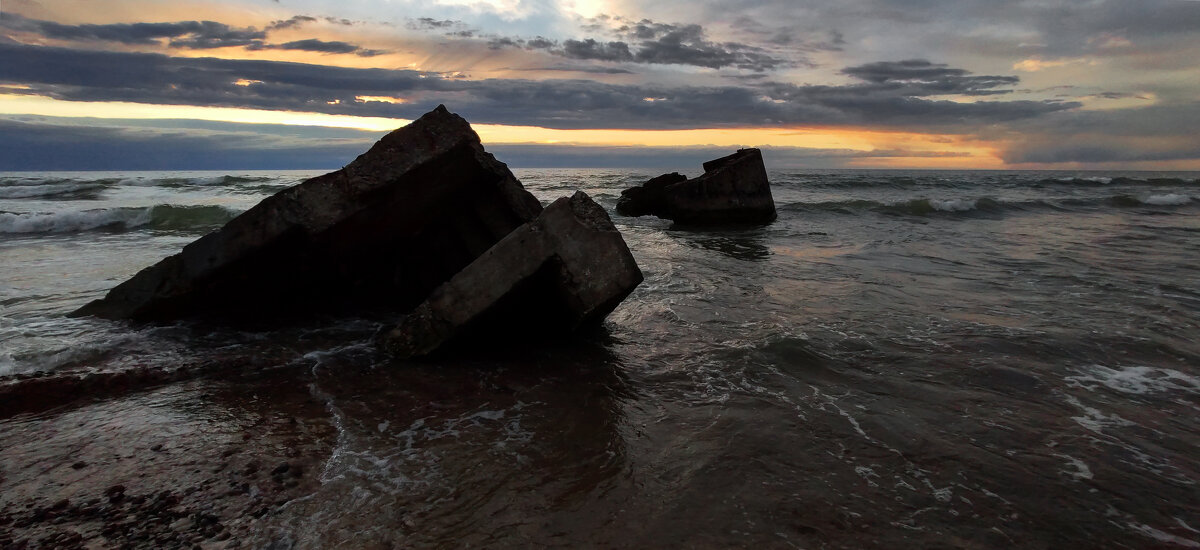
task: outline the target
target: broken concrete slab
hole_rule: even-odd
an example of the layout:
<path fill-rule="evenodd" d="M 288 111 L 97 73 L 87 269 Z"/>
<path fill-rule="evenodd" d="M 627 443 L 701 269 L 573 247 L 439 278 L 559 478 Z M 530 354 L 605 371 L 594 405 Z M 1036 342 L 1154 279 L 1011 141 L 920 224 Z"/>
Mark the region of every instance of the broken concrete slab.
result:
<path fill-rule="evenodd" d="M 560 198 L 545 209 L 537 219 L 516 229 L 446 283 L 438 288 L 395 327 L 381 335 L 380 344 L 396 358 L 412 358 L 433 354 L 457 338 L 472 334 L 522 332 L 528 337 L 542 337 L 548 332 L 565 333 L 602 320 L 643 281 L 643 276 L 623 239 L 604 210 L 581 190 L 569 198 Z"/>
<path fill-rule="evenodd" d="M 536 218 L 542 207 L 502 163 L 486 152 L 468 122 L 441 106 L 382 138 L 371 149 L 340 170 L 305 181 L 268 198 L 223 226 L 113 288 L 106 296 L 72 312 L 72 316 L 93 315 L 112 319 L 163 320 L 196 315 L 212 315 L 234 318 L 271 318 L 301 312 L 377 309 L 406 310 L 422 302 L 428 294 L 517 227 Z"/>
<path fill-rule="evenodd" d="M 653 215 L 687 225 L 756 224 L 768 223 L 776 219 L 776 211 L 760 149 L 739 149 L 734 154 L 704 163 L 704 175 L 681 182 L 672 173 L 652 179 L 642 186 L 624 191 L 617 210 L 628 215 Z"/>
<path fill-rule="evenodd" d="M 616 206 L 617 211 L 623 215 L 634 216 L 653 215 L 657 212 L 663 212 L 667 211 L 665 191 L 667 186 L 686 181 L 687 177 L 679 173 L 675 172 L 658 176 L 649 180 L 640 186 L 623 190 Z"/>

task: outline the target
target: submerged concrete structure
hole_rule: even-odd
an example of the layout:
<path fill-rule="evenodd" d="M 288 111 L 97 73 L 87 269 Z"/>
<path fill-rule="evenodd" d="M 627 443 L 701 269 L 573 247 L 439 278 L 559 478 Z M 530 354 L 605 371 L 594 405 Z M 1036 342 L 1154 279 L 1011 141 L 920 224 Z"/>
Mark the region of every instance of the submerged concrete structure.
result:
<path fill-rule="evenodd" d="M 431 354 L 458 337 L 525 330 L 539 335 L 564 334 L 603 319 L 641 282 L 643 277 L 626 244 L 602 207 L 581 191 L 544 209 L 503 164 L 486 152 L 467 122 L 440 106 L 409 125 L 390 133 L 344 169 L 306 181 L 271 196 L 225 225 L 113 288 L 106 296 L 75 311 L 72 315 L 153 321 L 195 316 L 261 321 L 315 313 L 379 311 L 403 320 L 380 339 L 382 345 L 401 359 Z"/>
<path fill-rule="evenodd" d="M 114 319 L 163 320 L 200 315 L 246 318 L 276 317 L 301 312 L 371 308 L 407 310 L 423 301 L 428 294 L 517 227 L 536 218 L 542 207 L 502 163 L 486 152 L 467 121 L 440 106 L 409 125 L 388 134 L 345 168 L 304 182 L 273 195 L 226 224 L 112 289 L 106 296 L 75 311 L 72 316 L 92 315 Z"/>
<path fill-rule="evenodd" d="M 509 334 L 519 331 L 540 338 L 548 334 L 562 334 L 601 320 L 626 298 L 644 278 L 624 241 L 605 211 L 581 190 L 569 198 L 560 198 L 545 209 L 537 219 L 518 228 L 435 291 L 396 326 L 382 335 L 379 343 L 398 359 L 433 355 L 455 339 L 480 333 Z"/>
<path fill-rule="evenodd" d="M 640 186 L 627 189 L 622 192 L 616 206 L 617 212 L 629 216 L 635 216 L 654 215 L 667 212 L 668 208 L 666 200 L 666 188 L 671 185 L 687 181 L 687 177 L 677 172 L 673 172 L 652 178 Z"/>
<path fill-rule="evenodd" d="M 624 190 L 617 207 L 620 213 L 633 216 L 652 215 L 671 220 L 682 225 L 765 224 L 776 219 L 776 211 L 760 149 L 740 149 L 734 154 L 704 163 L 704 174 L 696 178 L 682 180 L 679 174 L 666 174 L 650 180 L 641 186 Z"/>

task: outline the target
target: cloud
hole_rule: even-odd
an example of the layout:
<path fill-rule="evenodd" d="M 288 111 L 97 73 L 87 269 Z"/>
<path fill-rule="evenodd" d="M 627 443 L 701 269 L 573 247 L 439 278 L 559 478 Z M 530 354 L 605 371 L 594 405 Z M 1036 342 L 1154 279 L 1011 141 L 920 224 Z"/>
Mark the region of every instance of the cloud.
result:
<path fill-rule="evenodd" d="M 1177 161 L 1182 160 L 1200 160 L 1200 146 L 1187 142 L 1178 142 L 1166 144 L 1148 144 L 1143 140 L 1134 141 L 1105 137 L 1093 137 L 1065 140 L 1054 138 L 1033 137 L 1013 144 L 1002 152 L 1001 157 L 1006 163 L 1015 164 L 1031 163 L 1044 164 L 1085 163 L 1123 163 Z"/>
<path fill-rule="evenodd" d="M 438 19 L 427 17 L 422 17 L 409 20 L 406 26 L 409 30 L 424 31 L 433 31 L 440 32 L 445 36 L 457 38 L 472 38 L 476 36 L 478 32 L 462 21 L 449 19 Z"/>
<path fill-rule="evenodd" d="M 353 53 L 361 57 L 371 57 L 385 54 L 390 52 L 383 50 L 367 49 L 357 45 L 341 41 L 325 41 L 317 39 L 304 39 L 276 45 L 266 45 L 254 46 L 246 49 L 273 49 L 306 51 L 323 53 L 342 54 Z"/>
<path fill-rule="evenodd" d="M 426 17 L 422 17 L 410 21 L 408 25 L 410 29 L 419 30 L 444 30 L 464 27 L 466 26 L 463 22 L 455 20 L 442 20 Z"/>
<path fill-rule="evenodd" d="M 48 38 L 73 41 L 99 41 L 135 45 L 162 45 L 164 39 L 171 48 L 198 49 L 211 49 L 229 47 L 242 47 L 251 51 L 271 49 L 304 51 L 339 54 L 352 53 L 361 57 L 370 57 L 390 53 L 384 50 L 369 49 L 343 41 L 325 41 L 317 39 L 296 40 L 280 44 L 266 43 L 267 32 L 299 27 L 304 24 L 319 21 L 315 17 L 298 15 L 286 20 L 273 21 L 262 32 L 253 27 L 237 28 L 211 21 L 193 21 L 157 23 L 63 25 L 55 22 L 28 19 L 18 15 L 6 15 L 0 22 L 0 27 L 12 31 L 33 33 Z M 344 24 L 353 24 L 347 20 Z"/>
<path fill-rule="evenodd" d="M 730 66 L 740 69 L 755 71 L 768 71 L 793 64 L 768 54 L 763 49 L 734 42 L 728 42 L 719 44 L 705 40 L 703 31 L 699 25 L 678 26 L 674 25 L 657 24 L 653 27 L 639 25 L 633 33 L 644 40 L 640 45 L 637 55 L 639 62 L 693 65 L 715 69 Z"/>
<path fill-rule="evenodd" d="M 566 40 L 562 45 L 562 49 L 556 53 L 568 58 L 586 60 L 615 61 L 620 62 L 633 61 L 634 57 L 626 43 L 617 41 L 602 43 L 592 39 L 584 40 Z"/>
<path fill-rule="evenodd" d="M 98 24 L 67 25 L 49 21 L 29 19 L 16 14 L 6 14 L 0 20 L 0 28 L 10 31 L 33 33 L 51 39 L 74 41 L 93 41 L 112 42 L 131 45 L 160 45 L 165 38 L 172 47 L 198 49 L 207 49 L 234 46 L 248 46 L 258 44 L 266 37 L 266 32 L 251 27 L 235 28 L 225 24 L 211 21 L 188 21 L 164 23 Z"/>
<path fill-rule="evenodd" d="M 633 71 L 626 69 L 614 67 L 595 66 L 585 65 L 557 65 L 555 66 L 532 67 L 518 68 L 509 67 L 502 69 L 507 71 L 524 72 L 574 72 L 596 74 L 638 74 Z"/>
<path fill-rule="evenodd" d="M 0 72 L 11 83 L 29 87 L 15 92 L 78 101 L 125 101 L 146 103 L 221 106 L 404 118 L 412 118 L 444 102 L 476 122 L 541 126 L 555 128 L 648 128 L 743 127 L 805 125 L 908 126 L 952 131 L 977 125 L 1019 120 L 1078 107 L 1078 103 L 1047 101 L 980 101 L 969 103 L 929 99 L 937 94 L 981 92 L 983 84 L 969 75 L 953 72 L 912 82 L 875 77 L 869 82 L 839 86 L 816 86 L 769 82 L 748 86 L 615 85 L 585 80 L 461 79 L 446 75 L 409 70 L 363 69 L 258 60 L 170 57 L 158 54 L 90 51 L 19 45 L 0 45 Z M 356 101 L 356 96 L 402 96 L 408 103 L 388 104 Z M 998 77 L 979 77 L 998 85 L 1008 81 Z"/>
<path fill-rule="evenodd" d="M 842 73 L 878 86 L 904 90 L 910 95 L 958 94 L 965 95 L 990 95 L 1010 93 L 1010 90 L 997 90 L 996 88 L 1018 84 L 1020 78 L 1013 76 L 972 76 L 968 71 L 919 59 L 900 61 L 876 62 L 842 69 Z"/>
<path fill-rule="evenodd" d="M 719 69 L 728 67 L 756 71 L 772 71 L 780 68 L 794 66 L 797 62 L 772 55 L 762 48 L 736 42 L 719 43 L 707 40 L 703 28 L 698 25 L 675 25 L 643 20 L 636 23 L 622 25 L 614 30 L 622 39 L 618 40 L 602 40 L 594 38 L 551 40 L 540 36 L 532 39 L 509 37 L 496 37 L 489 41 L 489 48 L 496 49 L 515 47 L 543 51 L 569 59 L 664 65 L 674 64 Z"/>
<path fill-rule="evenodd" d="M 318 19 L 314 17 L 302 15 L 297 15 L 286 20 L 272 21 L 267 27 L 268 30 L 279 30 L 299 27 L 305 24 L 318 21 Z"/>
<path fill-rule="evenodd" d="M 1125 163 L 1200 160 L 1200 148 L 1195 139 L 1195 128 L 1200 125 L 1200 100 L 1185 103 L 1161 104 L 1113 110 L 1083 110 L 1056 113 L 1041 118 L 1022 121 L 1011 126 L 1011 136 L 1003 136 L 1000 157 L 1008 163 Z M 1113 98 L 1127 98 L 1130 94 L 1118 93 L 1100 93 Z"/>

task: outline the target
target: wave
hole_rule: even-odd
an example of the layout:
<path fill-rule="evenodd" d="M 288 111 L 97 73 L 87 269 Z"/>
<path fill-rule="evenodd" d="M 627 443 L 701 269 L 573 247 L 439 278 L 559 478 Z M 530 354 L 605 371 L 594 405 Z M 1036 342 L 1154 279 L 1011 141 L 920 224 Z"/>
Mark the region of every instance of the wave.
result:
<path fill-rule="evenodd" d="M 1114 178 L 1108 177 L 1072 177 L 1068 178 L 1048 178 L 1035 181 L 1037 186 L 1058 185 L 1093 186 L 1102 186 L 1111 185 Z"/>
<path fill-rule="evenodd" d="M 772 185 L 794 186 L 802 188 L 861 189 L 967 189 L 985 187 L 1010 188 L 1081 187 L 1178 187 L 1200 186 L 1200 180 L 1178 177 L 1149 177 L 1143 178 L 1119 176 L 1066 176 L 1062 177 L 1028 176 L 1005 174 L 972 174 L 942 177 L 926 176 L 838 176 L 786 173 L 778 175 L 772 179 Z"/>
<path fill-rule="evenodd" d="M 12 185 L 0 186 L 0 199 L 21 199 L 51 197 L 66 198 L 82 196 L 87 197 L 93 197 L 107 186 L 101 183 L 53 183 L 40 185 Z"/>
<path fill-rule="evenodd" d="M 1158 206 L 1173 205 L 1182 205 L 1190 203 L 1193 199 L 1189 196 L 1180 194 L 1163 194 L 1161 195 L 1153 195 L 1141 201 L 1145 204 Z"/>
<path fill-rule="evenodd" d="M 0 234 L 69 233 L 99 230 L 112 231 L 124 231 L 142 228 L 167 231 L 190 231 L 214 228 L 227 222 L 240 213 L 227 207 L 212 205 L 196 206 L 158 205 L 144 208 L 133 207 L 51 212 L 27 213 L 0 212 Z"/>
<path fill-rule="evenodd" d="M 926 216 L 938 213 L 965 213 L 975 211 L 993 211 L 1003 209 L 1003 204 L 991 198 L 968 199 L 962 198 L 945 199 L 921 198 L 901 202 L 887 203 L 868 200 L 856 200 L 809 203 L 798 202 L 781 206 L 782 210 L 804 210 L 827 211 L 842 213 L 877 212 L 887 214 Z"/>
<path fill-rule="evenodd" d="M 1132 195 L 1119 195 L 1113 196 L 1108 199 L 1112 205 L 1120 207 L 1163 206 L 1181 206 L 1190 204 L 1193 200 L 1191 196 L 1187 195 L 1170 193 L 1171 194 L 1155 194 L 1144 198 Z"/>
<path fill-rule="evenodd" d="M 1142 185 L 1165 186 L 1187 186 L 1200 184 L 1200 179 L 1194 179 L 1190 180 L 1182 178 L 1147 178 L 1143 179 L 1139 178 L 1117 177 L 1112 179 L 1112 184 L 1117 185 Z"/>
<path fill-rule="evenodd" d="M 808 203 L 796 202 L 781 206 L 780 210 L 819 211 L 852 214 L 871 212 L 898 215 L 927 216 L 941 214 L 993 213 L 1038 210 L 1085 210 L 1109 207 L 1183 206 L 1192 204 L 1195 198 L 1184 194 L 1155 194 L 1143 197 L 1132 195 L 1119 195 L 1082 199 L 1063 199 L 1008 201 L 985 197 L 973 199 L 967 198 L 922 198 L 896 202 L 881 202 L 869 200 L 852 200 Z"/>
<path fill-rule="evenodd" d="M 1038 180 L 1041 185 L 1070 185 L 1093 186 L 1159 186 L 1163 187 L 1200 185 L 1200 179 L 1172 178 L 1142 178 L 1120 177 L 1089 177 L 1083 178 L 1073 177 L 1071 178 L 1057 178 Z"/>
<path fill-rule="evenodd" d="M 148 181 L 150 181 L 169 186 L 180 186 L 193 185 L 208 186 L 231 185 L 236 184 L 270 182 L 276 180 L 276 178 L 267 176 L 243 176 L 221 175 L 219 176 L 193 177 L 183 178 L 162 178 Z"/>

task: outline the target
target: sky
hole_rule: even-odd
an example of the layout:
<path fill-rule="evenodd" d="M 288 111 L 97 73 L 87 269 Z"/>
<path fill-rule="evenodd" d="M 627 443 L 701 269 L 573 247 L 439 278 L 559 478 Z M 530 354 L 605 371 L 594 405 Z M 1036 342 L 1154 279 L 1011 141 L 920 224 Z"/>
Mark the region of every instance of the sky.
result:
<path fill-rule="evenodd" d="M 1200 0 L 653 0 L 193 0 L 0 0 L 0 170 L 321 169 L 342 167 L 387 132 L 442 104 L 470 121 L 490 151 L 513 167 L 684 167 L 745 147 L 760 147 L 770 168 L 859 168 L 1200 170 Z"/>

